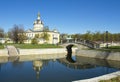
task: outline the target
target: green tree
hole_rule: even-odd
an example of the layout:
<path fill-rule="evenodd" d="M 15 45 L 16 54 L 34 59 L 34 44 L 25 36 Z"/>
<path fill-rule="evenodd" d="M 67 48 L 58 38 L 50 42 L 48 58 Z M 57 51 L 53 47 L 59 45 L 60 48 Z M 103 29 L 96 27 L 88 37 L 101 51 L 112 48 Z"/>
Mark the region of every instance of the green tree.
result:
<path fill-rule="evenodd" d="M 81 34 L 80 38 L 84 40 L 98 41 L 106 42 L 109 41 L 109 42 L 116 41 L 120 41 L 120 33 L 115 33 L 113 34 L 109 32 L 106 34 L 106 32 L 102 32 L 102 33 L 99 31 L 93 32 L 93 33 L 89 31 L 88 30 L 85 34 Z M 72 37 L 76 37 L 74 34 Z"/>
<path fill-rule="evenodd" d="M 104 42 L 105 42 L 106 38 L 105 40 L 106 36 L 105 38 L 106 35 L 104 31 L 103 33 L 100 34 L 101 38 L 101 41 Z"/>
<path fill-rule="evenodd" d="M 94 39 L 94 41 L 101 41 L 102 39 L 101 38 L 101 34 L 98 30 L 97 32 L 95 32 L 93 37 Z"/>
<path fill-rule="evenodd" d="M 46 43 L 49 39 L 50 35 L 47 33 L 49 32 L 48 29 L 44 29 L 42 34 L 41 35 L 41 39 L 42 37 L 45 41 Z"/>
<path fill-rule="evenodd" d="M 72 38 L 76 39 L 80 39 L 81 38 L 81 34 L 72 34 Z"/>
<path fill-rule="evenodd" d="M 38 44 L 38 42 L 39 34 L 36 34 L 34 38 L 33 38 L 31 43 L 34 44 Z"/>
<path fill-rule="evenodd" d="M 26 39 L 27 41 L 27 35 L 26 37 L 25 33 L 20 33 L 18 36 L 18 38 L 20 45 L 22 42 L 23 44 Z"/>
<path fill-rule="evenodd" d="M 37 38 L 33 38 L 31 43 L 34 44 L 38 44 L 38 42 Z"/>
<path fill-rule="evenodd" d="M 68 34 L 62 33 L 60 35 L 60 43 L 64 43 L 68 41 L 66 39 L 68 36 Z"/>
<path fill-rule="evenodd" d="M 92 40 L 93 38 L 93 33 L 92 35 L 91 31 L 87 31 L 86 33 L 82 35 L 82 38 L 85 40 Z"/>

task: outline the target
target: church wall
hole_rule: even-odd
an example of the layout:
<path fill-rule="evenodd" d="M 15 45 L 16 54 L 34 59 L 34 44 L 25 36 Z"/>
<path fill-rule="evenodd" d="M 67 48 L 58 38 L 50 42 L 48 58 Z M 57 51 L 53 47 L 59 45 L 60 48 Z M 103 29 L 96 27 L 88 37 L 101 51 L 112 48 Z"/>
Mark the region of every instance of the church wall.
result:
<path fill-rule="evenodd" d="M 55 44 L 59 43 L 59 33 L 52 32 L 48 34 L 50 34 L 50 36 L 49 40 L 51 44 Z"/>
<path fill-rule="evenodd" d="M 34 27 L 34 29 L 32 30 L 37 31 L 37 30 L 42 31 L 43 29 L 43 25 L 41 24 L 35 24 Z"/>
<path fill-rule="evenodd" d="M 49 44 L 55 44 L 59 43 L 59 33 L 52 32 L 48 32 L 49 36 L 49 40 L 47 41 L 46 42 Z M 26 34 L 28 38 L 29 39 L 24 42 L 25 43 L 31 43 L 31 40 L 36 36 L 34 35 L 39 34 L 40 37 L 43 32 L 32 32 L 30 33 L 26 33 Z M 45 41 L 42 39 L 43 38 L 39 39 L 39 43 L 38 41 L 39 44 L 43 44 Z"/>

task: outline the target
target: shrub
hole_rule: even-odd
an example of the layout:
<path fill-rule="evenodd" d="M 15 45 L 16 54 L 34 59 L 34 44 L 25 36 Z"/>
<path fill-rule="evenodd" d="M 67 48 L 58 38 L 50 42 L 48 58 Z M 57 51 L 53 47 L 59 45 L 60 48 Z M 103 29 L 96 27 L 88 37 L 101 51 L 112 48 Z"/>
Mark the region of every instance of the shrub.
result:
<path fill-rule="evenodd" d="M 31 43 L 34 44 L 38 44 L 38 42 L 37 38 L 33 38 Z"/>

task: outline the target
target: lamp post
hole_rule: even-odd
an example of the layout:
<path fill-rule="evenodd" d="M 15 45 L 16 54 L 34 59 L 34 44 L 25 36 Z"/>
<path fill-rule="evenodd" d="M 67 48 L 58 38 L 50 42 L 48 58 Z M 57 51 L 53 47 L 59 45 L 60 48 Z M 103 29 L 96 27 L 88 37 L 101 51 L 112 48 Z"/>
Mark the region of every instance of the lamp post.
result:
<path fill-rule="evenodd" d="M 108 48 L 108 31 L 106 31 L 106 48 Z"/>

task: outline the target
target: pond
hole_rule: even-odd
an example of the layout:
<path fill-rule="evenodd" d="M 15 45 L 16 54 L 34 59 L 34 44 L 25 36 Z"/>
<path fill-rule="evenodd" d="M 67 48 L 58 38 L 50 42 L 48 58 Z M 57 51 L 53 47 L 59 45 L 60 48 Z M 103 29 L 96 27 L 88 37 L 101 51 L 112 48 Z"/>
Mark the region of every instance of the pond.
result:
<path fill-rule="evenodd" d="M 78 80 L 86 79 L 95 77 L 110 73 L 120 70 L 120 62 L 113 61 L 97 60 L 99 59 L 86 58 L 78 56 L 74 56 L 73 59 L 77 62 L 72 63 L 66 60 L 66 58 L 50 59 L 45 60 L 41 59 L 39 59 L 31 61 L 21 61 L 7 62 L 6 63 L 4 62 L 0 63 L 0 82 L 70 82 Z"/>

